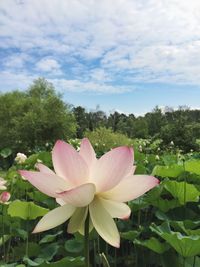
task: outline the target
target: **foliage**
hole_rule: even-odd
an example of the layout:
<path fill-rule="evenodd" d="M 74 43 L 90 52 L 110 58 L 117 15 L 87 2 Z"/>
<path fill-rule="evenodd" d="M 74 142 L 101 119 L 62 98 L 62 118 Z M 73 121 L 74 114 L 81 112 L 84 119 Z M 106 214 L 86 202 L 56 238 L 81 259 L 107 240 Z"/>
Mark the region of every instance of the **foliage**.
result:
<path fill-rule="evenodd" d="M 169 148 L 172 140 L 174 144 L 174 149 L 178 148 L 188 152 L 191 150 L 198 150 L 199 146 L 198 142 L 195 141 L 200 138 L 200 110 L 191 110 L 181 107 L 177 110 L 166 108 L 164 112 L 157 107 L 143 116 L 135 117 L 133 113 L 128 115 L 117 112 L 112 113 L 108 116 L 102 111 L 98 109 L 92 112 L 87 112 L 83 107 L 77 107 L 73 109 L 78 124 L 77 137 L 82 138 L 86 130 L 92 131 L 100 127 L 111 128 L 113 132 L 121 133 L 131 138 L 145 138 L 162 139 L 163 141 L 161 145 L 162 148 Z"/>
<path fill-rule="evenodd" d="M 110 267 L 129 267 L 133 266 L 148 267 L 198 267 L 200 263 L 199 251 L 200 243 L 199 199 L 200 193 L 200 158 L 198 153 L 191 153 L 179 156 L 175 154 L 159 150 L 160 142 L 139 139 L 134 142 L 136 168 L 137 173 L 151 173 L 160 179 L 160 185 L 138 199 L 128 202 L 132 212 L 131 218 L 126 221 L 117 221 L 121 236 L 121 248 L 117 250 L 109 246 L 104 241 L 99 239 L 93 230 L 90 235 L 90 253 L 92 266 L 98 267 L 109 263 Z M 42 151 L 31 155 L 22 165 L 15 163 L 8 171 L 0 173 L 8 182 L 8 189 L 13 197 L 8 205 L 3 205 L 0 215 L 0 231 L 2 235 L 0 239 L 0 247 L 2 258 L 0 262 L 0 266 L 66 266 L 84 266 L 83 251 L 83 238 L 80 234 L 68 235 L 66 231 L 66 223 L 56 228 L 40 234 L 31 234 L 40 216 L 52 209 L 57 205 L 51 198 L 41 193 L 18 175 L 17 170 L 22 168 L 34 171 L 36 162 L 40 161 L 52 168 L 51 156 L 49 152 Z M 97 149 L 99 155 L 114 146 L 130 144 L 131 140 L 121 134 L 113 133 L 111 129 L 99 128 L 92 132 L 86 132 L 93 143 L 99 142 Z M 71 139 L 71 144 L 78 148 L 80 144 L 79 139 Z M 142 144 L 142 152 L 138 149 Z M 159 154 L 159 159 L 155 157 Z"/>
<path fill-rule="evenodd" d="M 63 101 L 61 95 L 57 94 L 52 84 L 42 78 L 38 78 L 26 91 L 16 91 L 8 93 L 0 94 L 0 118 L 1 122 L 0 133 L 0 151 L 4 149 L 11 149 L 12 153 L 8 158 L 1 163 L 1 167 L 6 167 L 12 164 L 13 158 L 18 151 L 27 154 L 45 149 L 51 149 L 55 140 L 60 139 L 81 138 L 90 131 L 95 131 L 99 128 L 105 128 L 110 129 L 115 133 L 122 134 L 131 139 L 137 139 L 142 138 L 154 140 L 163 140 L 160 144 L 161 149 L 172 150 L 171 141 L 173 141 L 173 150 L 181 149 L 185 152 L 189 152 L 192 150 L 198 151 L 200 147 L 199 139 L 200 139 L 200 110 L 190 110 L 186 107 L 180 107 L 176 110 L 166 107 L 164 111 L 157 107 L 143 116 L 134 117 L 134 114 L 124 114 L 116 111 L 108 115 L 98 107 L 92 111 L 88 111 L 81 106 L 73 107 Z"/>
<path fill-rule="evenodd" d="M 53 85 L 41 78 L 34 81 L 33 85 L 25 92 L 16 91 L 0 95 L 0 119 L 1 123 L 0 132 L 0 149 L 7 148 L 12 148 L 13 152 L 22 152 L 27 153 L 31 150 L 43 147 L 46 143 L 47 147 L 58 139 L 66 139 L 74 136 L 76 129 L 76 124 L 75 119 L 70 110 L 70 106 L 63 102 L 60 95 L 56 94 Z"/>
<path fill-rule="evenodd" d="M 35 163 L 42 162 L 52 169 L 51 152 L 52 145 L 56 139 L 66 139 L 78 150 L 80 146 L 80 138 L 85 136 L 89 138 L 99 157 L 108 150 L 121 145 L 134 146 L 136 174 L 145 173 L 154 175 L 160 179 L 160 185 L 140 198 L 129 202 L 132 213 L 130 220 L 117 222 L 121 237 L 121 248 L 117 250 L 107 245 L 104 241 L 99 239 L 95 231 L 91 231 L 90 238 L 91 243 L 90 250 L 92 266 L 98 267 L 103 265 L 113 267 L 135 267 L 200 267 L 200 222 L 199 218 L 200 176 L 200 155 L 198 151 L 200 143 L 200 111 L 181 108 L 175 111 L 169 108 L 162 112 L 158 107 L 143 116 L 136 117 L 132 114 L 127 115 L 115 112 L 107 116 L 104 112 L 98 109 L 89 112 L 80 106 L 72 108 L 64 103 L 60 95 L 56 94 L 52 85 L 43 79 L 37 79 L 27 91 L 23 92 L 17 91 L 0 95 L 0 118 L 1 122 L 0 133 L 0 176 L 7 180 L 7 189 L 11 194 L 11 200 L 5 205 L 0 204 L 0 266 L 11 267 L 37 266 L 44 267 L 48 266 L 59 267 L 65 266 L 74 267 L 84 267 L 83 248 L 83 237 L 79 234 L 70 235 L 66 233 L 66 223 L 54 229 L 35 235 L 31 234 L 39 217 L 58 205 L 51 198 L 41 193 L 20 177 L 17 171 L 20 169 L 35 170 Z M 24 152 L 29 154 L 28 158 L 22 163 L 13 161 L 14 155 L 18 152 Z"/>
<path fill-rule="evenodd" d="M 133 141 L 124 135 L 119 133 L 114 133 L 110 128 L 108 129 L 104 127 L 99 127 L 101 128 L 98 128 L 93 131 L 87 131 L 85 132 L 85 136 L 90 140 L 92 144 L 95 148 L 95 152 L 96 151 L 98 155 L 105 153 L 105 151 L 109 151 L 112 148 L 123 145 L 129 145 L 129 146 L 133 145 L 132 142 Z"/>

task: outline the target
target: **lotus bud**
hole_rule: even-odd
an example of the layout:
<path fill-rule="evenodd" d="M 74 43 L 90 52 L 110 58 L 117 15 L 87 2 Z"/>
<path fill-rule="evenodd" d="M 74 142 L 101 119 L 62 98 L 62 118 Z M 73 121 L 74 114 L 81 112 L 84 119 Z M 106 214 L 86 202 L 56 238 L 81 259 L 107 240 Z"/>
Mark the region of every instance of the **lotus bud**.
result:
<path fill-rule="evenodd" d="M 0 201 L 1 203 L 5 203 L 8 202 L 11 196 L 11 194 L 9 192 L 5 191 L 2 193 L 1 193 L 0 197 Z"/>

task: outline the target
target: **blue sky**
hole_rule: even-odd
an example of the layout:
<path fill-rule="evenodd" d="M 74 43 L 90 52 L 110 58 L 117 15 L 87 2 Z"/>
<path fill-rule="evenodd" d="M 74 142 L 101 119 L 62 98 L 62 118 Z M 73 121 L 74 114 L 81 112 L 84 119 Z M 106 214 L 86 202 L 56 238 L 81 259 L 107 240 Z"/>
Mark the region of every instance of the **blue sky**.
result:
<path fill-rule="evenodd" d="M 16 89 L 25 90 L 37 77 L 44 77 L 54 84 L 56 90 L 62 93 L 65 100 L 75 106 L 80 105 L 92 110 L 98 105 L 107 112 L 115 110 L 127 113 L 133 113 L 137 115 L 150 111 L 157 105 L 161 107 L 168 106 L 176 108 L 181 105 L 187 105 L 193 108 L 200 108 L 200 1 L 194 0 L 189 1 L 185 0 L 100 0 L 58 0 L 0 0 L 0 91 L 4 92 Z"/>

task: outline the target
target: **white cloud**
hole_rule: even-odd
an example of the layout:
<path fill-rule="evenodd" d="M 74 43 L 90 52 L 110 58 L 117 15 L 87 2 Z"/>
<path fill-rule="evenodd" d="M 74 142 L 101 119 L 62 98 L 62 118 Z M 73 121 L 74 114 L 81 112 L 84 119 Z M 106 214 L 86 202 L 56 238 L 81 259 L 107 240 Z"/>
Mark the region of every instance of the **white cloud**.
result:
<path fill-rule="evenodd" d="M 75 85 L 71 82 L 71 86 L 75 89 L 79 87 L 78 82 L 83 88 L 92 90 L 116 92 L 121 89 L 123 91 L 127 86 L 118 86 L 118 89 L 114 90 L 116 81 L 120 80 L 129 85 L 140 82 L 155 82 L 200 85 L 200 0 L 184 0 L 104 0 L 100 1 L 72 0 L 67 1 L 63 0 L 36 0 L 32 1 L 2 0 L 0 4 L 0 18 L 1 22 L 0 29 L 0 49 L 6 49 L 19 50 L 21 54 L 36 58 L 30 60 L 37 75 L 44 73 L 51 74 L 54 80 L 56 75 L 60 75 L 60 83 L 66 81 L 69 87 L 69 81 L 78 81 Z M 14 51 L 10 58 L 3 66 L 9 72 L 14 65 L 27 71 L 24 67 L 28 60 L 15 56 Z M 74 77 L 65 77 L 68 72 L 69 68 Z"/>
<path fill-rule="evenodd" d="M 38 77 L 34 75 L 30 75 L 30 74 L 25 72 L 21 73 L 15 73 L 7 71 L 4 71 L 0 72 L 0 79 L 1 83 L 0 92 L 4 92 L 14 90 L 18 90 L 16 89 L 22 90 L 27 89 L 33 81 L 33 80 L 37 78 Z"/>
<path fill-rule="evenodd" d="M 44 58 L 42 59 L 38 62 L 37 62 L 36 66 L 36 70 L 38 70 L 44 72 L 53 72 L 55 74 L 59 74 L 63 73 L 61 71 L 61 67 L 59 63 L 54 59 L 48 58 Z"/>
<path fill-rule="evenodd" d="M 90 81 L 86 82 L 78 80 L 71 80 L 59 78 L 49 78 L 48 81 L 52 83 L 57 90 L 64 93 L 67 92 L 72 92 L 76 93 L 87 92 L 94 94 L 119 94 L 125 92 L 129 92 L 131 88 L 120 86 L 115 86 L 104 83 L 94 82 L 96 81 Z M 17 73 L 6 71 L 5 71 L 0 72 L 1 87 L 0 92 L 9 91 L 15 89 L 25 90 L 26 89 L 32 84 L 33 80 L 37 79 L 39 77 L 35 75 L 31 75 L 27 72 Z"/>
<path fill-rule="evenodd" d="M 56 88 L 58 88 L 63 92 L 67 91 L 79 93 L 82 92 L 88 92 L 100 94 L 104 93 L 105 94 L 118 94 L 131 91 L 130 90 L 130 89 L 124 86 L 115 86 L 104 83 L 100 83 L 92 81 L 87 82 L 83 82 L 79 80 L 56 79 L 55 79 L 51 79 L 49 80 L 53 83 Z"/>
<path fill-rule="evenodd" d="M 24 68 L 27 61 L 31 62 L 32 61 L 31 57 L 27 54 L 23 53 L 15 53 L 17 54 L 13 54 L 9 56 L 5 56 L 3 60 L 2 58 L 2 64 L 5 68 L 12 69 L 16 69 L 16 70 Z"/>
<path fill-rule="evenodd" d="M 106 73 L 104 69 L 99 68 L 96 68 L 92 69 L 89 73 L 89 79 L 91 79 L 100 83 L 103 82 L 108 82 L 112 80 L 108 73 Z"/>

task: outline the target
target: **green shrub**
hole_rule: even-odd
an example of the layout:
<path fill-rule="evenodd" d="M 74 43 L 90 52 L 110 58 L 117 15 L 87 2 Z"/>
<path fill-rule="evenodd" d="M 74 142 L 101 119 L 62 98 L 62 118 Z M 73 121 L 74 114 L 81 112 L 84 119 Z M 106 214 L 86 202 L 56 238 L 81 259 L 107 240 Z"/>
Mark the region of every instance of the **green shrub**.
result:
<path fill-rule="evenodd" d="M 94 147 L 97 154 L 99 156 L 113 148 L 116 147 L 125 145 L 130 146 L 134 145 L 133 144 L 133 141 L 126 136 L 122 134 L 118 133 L 114 133 L 110 128 L 108 129 L 104 127 L 101 127 L 96 129 L 93 131 L 86 131 L 85 133 L 85 137 L 88 137 L 90 141 Z"/>

